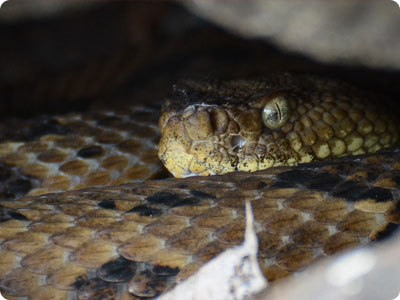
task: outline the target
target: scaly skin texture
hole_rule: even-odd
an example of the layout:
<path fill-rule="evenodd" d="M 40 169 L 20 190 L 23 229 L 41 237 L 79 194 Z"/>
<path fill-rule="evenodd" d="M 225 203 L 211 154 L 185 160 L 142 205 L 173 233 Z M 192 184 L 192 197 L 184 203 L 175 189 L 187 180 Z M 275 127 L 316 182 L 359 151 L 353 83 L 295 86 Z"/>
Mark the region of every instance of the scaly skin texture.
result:
<path fill-rule="evenodd" d="M 138 299 L 155 296 L 188 276 L 202 264 L 225 249 L 241 242 L 243 238 L 245 200 L 251 200 L 255 217 L 255 225 L 260 247 L 258 255 L 260 265 L 269 281 L 281 278 L 303 268 L 319 258 L 353 247 L 390 236 L 400 224 L 399 182 L 400 170 L 400 149 L 388 149 L 376 154 L 301 165 L 294 167 L 279 167 L 253 173 L 239 172 L 218 176 L 139 182 L 121 186 L 96 188 L 24 198 L 12 201 L 0 201 L 0 289 L 7 299 L 56 299 Z"/>
<path fill-rule="evenodd" d="M 210 177 L 138 181 L 120 186 L 107 186 L 32 196 L 8 194 L 0 199 L 0 290 L 7 299 L 117 299 L 121 300 L 152 298 L 186 278 L 207 261 L 225 249 L 241 242 L 243 237 L 245 200 L 251 200 L 255 217 L 255 226 L 260 246 L 258 257 L 263 272 L 271 282 L 303 269 L 312 262 L 347 248 L 365 244 L 390 236 L 400 224 L 400 149 L 391 147 L 374 154 L 351 156 L 291 167 L 282 166 L 252 173 L 242 172 Z M 31 130 L 30 141 L 22 127 L 16 127 L 16 133 L 20 128 L 20 140 L 17 144 L 4 141 L 1 150 L 10 152 L 3 155 L 3 164 L 10 164 L 17 175 L 26 170 L 40 170 L 45 168 L 29 169 L 35 163 L 63 171 L 76 172 L 85 184 L 94 170 L 82 171 L 84 163 L 101 166 L 110 177 L 122 174 L 120 181 L 116 177 L 104 184 L 125 182 L 127 174 L 123 168 L 119 174 L 112 166 L 130 167 L 137 160 L 131 160 L 129 154 L 136 144 L 125 140 L 137 140 L 125 132 L 145 135 L 154 129 L 142 132 L 137 124 L 144 115 L 128 111 L 122 113 L 110 112 L 97 115 L 79 115 L 55 118 L 55 123 L 44 120 L 39 127 L 43 130 Z M 272 96 L 283 95 L 288 98 L 293 112 L 299 113 L 301 105 L 308 109 L 307 117 L 314 122 L 315 111 L 306 104 L 294 104 L 311 94 L 306 88 L 311 84 L 320 84 L 321 90 L 316 91 L 316 99 L 329 98 L 330 93 L 320 91 L 330 86 L 339 94 L 349 98 L 338 101 L 344 105 L 355 99 L 352 95 L 361 95 L 350 87 L 330 81 L 293 77 L 286 74 L 260 83 L 280 88 L 269 93 L 262 92 L 246 104 L 237 104 L 238 109 L 225 120 L 226 111 L 213 107 L 211 113 L 203 114 L 208 109 L 203 105 L 193 111 L 191 101 L 186 114 L 179 115 L 186 101 L 163 107 L 164 114 L 159 121 L 163 129 L 172 119 L 184 119 L 185 128 L 177 124 L 174 130 L 180 141 L 179 129 L 196 140 L 208 138 L 209 131 L 198 132 L 195 127 L 202 120 L 202 128 L 210 128 L 209 116 L 213 116 L 213 130 L 233 128 L 235 123 L 240 124 L 237 134 L 247 138 L 260 131 L 242 130 L 260 123 L 254 118 L 247 117 L 259 111 L 257 98 L 263 103 Z M 338 119 L 345 114 L 344 120 L 357 119 L 361 108 L 373 106 L 376 110 L 368 110 L 361 113 L 373 128 L 369 131 L 361 121 L 343 129 L 347 133 L 343 140 L 356 132 L 366 140 L 371 133 L 383 131 L 375 145 L 386 146 L 388 133 L 391 141 L 398 139 L 389 117 L 366 99 L 361 97 L 358 109 L 331 108 L 330 114 Z M 183 100 L 198 99 L 206 90 L 214 91 L 215 84 L 206 85 L 190 81 L 174 88 Z M 238 89 L 238 82 L 215 83 L 223 88 L 218 98 L 225 101 L 229 94 L 246 96 L 254 85 L 253 81 L 241 81 L 242 90 Z M 87 144 L 71 143 L 71 136 L 77 132 L 97 150 L 87 150 Z M 280 134 L 273 134 L 272 145 L 280 146 L 278 137 L 284 139 Z M 182 147 L 177 141 L 168 140 L 166 146 Z M 287 157 L 277 152 L 271 157 L 276 161 Z M 7 183 L 9 191 L 18 191 L 18 186 Z M 317 142 L 321 142 L 316 129 L 317 141 L 306 149 L 314 149 Z M 238 153 L 249 151 L 247 143 Z M 329 102 L 315 105 L 320 108 L 333 103 Z M 129 115 L 137 118 L 131 121 L 124 117 Z M 127 164 L 122 163 L 121 156 L 127 157 Z M 99 176 L 94 182 L 98 185 L 103 177 Z M 349 138 L 346 149 L 355 141 Z M 28 167 L 16 162 L 29 162 Z M 294 99 L 294 93 L 304 96 Z M 62 162 L 54 160 L 63 156 Z M 151 142 L 147 151 L 152 152 Z M 91 154 L 97 157 L 84 157 Z"/>
<path fill-rule="evenodd" d="M 64 115 L 45 116 L 30 120 L 15 122 L 0 122 L 0 199 L 11 199 L 21 197 L 25 195 L 35 196 L 48 193 L 97 186 L 114 185 L 126 183 L 136 179 L 148 179 L 156 177 L 160 172 L 162 166 L 157 156 L 157 145 L 159 137 L 159 131 L 157 125 L 158 109 L 150 107 L 136 106 L 127 108 L 123 111 L 104 111 L 98 110 L 94 113 L 72 113 Z"/>
<path fill-rule="evenodd" d="M 258 80 L 213 81 L 209 82 L 187 81 L 175 86 L 174 91 L 165 104 L 159 124 L 162 136 L 160 141 L 159 156 L 169 171 L 176 177 L 222 174 L 235 171 L 256 171 L 276 166 L 291 165 L 318 160 L 331 159 L 342 156 L 373 153 L 380 149 L 397 144 L 399 140 L 399 127 L 389 109 L 384 103 L 345 84 L 310 76 L 295 76 L 286 74 Z M 263 122 L 262 113 L 265 106 L 272 104 L 279 118 L 287 118 L 279 126 L 267 127 Z M 273 104 L 277 100 L 284 104 Z"/>

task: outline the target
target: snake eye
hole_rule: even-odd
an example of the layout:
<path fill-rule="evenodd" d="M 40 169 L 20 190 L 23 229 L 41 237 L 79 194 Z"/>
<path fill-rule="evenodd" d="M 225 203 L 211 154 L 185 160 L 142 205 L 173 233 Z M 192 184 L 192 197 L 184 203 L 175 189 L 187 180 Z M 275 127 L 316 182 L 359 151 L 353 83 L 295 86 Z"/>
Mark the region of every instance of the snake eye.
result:
<path fill-rule="evenodd" d="M 283 126 L 288 120 L 291 114 L 290 105 L 286 98 L 282 96 L 277 96 L 269 101 L 264 107 L 262 113 L 262 118 L 265 126 L 271 129 L 275 129 Z"/>

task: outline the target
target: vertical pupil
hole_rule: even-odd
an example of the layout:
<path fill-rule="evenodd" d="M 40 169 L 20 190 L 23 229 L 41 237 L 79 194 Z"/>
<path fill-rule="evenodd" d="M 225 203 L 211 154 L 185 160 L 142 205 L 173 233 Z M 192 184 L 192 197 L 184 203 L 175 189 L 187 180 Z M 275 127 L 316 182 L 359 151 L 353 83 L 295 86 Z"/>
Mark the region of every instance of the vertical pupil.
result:
<path fill-rule="evenodd" d="M 282 113 L 278 104 L 277 103 L 275 104 L 278 115 L 279 120 L 282 120 Z"/>

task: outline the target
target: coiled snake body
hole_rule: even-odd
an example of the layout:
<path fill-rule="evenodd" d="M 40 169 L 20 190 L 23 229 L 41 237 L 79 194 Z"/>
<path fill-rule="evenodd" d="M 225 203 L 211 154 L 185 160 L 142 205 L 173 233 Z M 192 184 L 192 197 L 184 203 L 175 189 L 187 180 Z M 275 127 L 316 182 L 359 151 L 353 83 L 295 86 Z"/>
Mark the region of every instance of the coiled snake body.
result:
<path fill-rule="evenodd" d="M 267 79 L 253 80 L 200 82 L 187 80 L 175 86 L 172 94 L 163 106 L 160 120 L 161 136 L 159 156 L 171 173 L 184 179 L 132 180 L 149 178 L 160 169 L 156 161 L 156 137 L 147 140 L 149 134 L 156 136 L 154 108 L 145 107 L 128 109 L 122 112 L 99 112 L 85 115 L 77 114 L 32 120 L 17 125 L 12 142 L 7 135 L 0 147 L 2 160 L 3 198 L 0 203 L 0 285 L 2 293 L 8 298 L 37 299 L 137 299 L 154 297 L 189 276 L 203 263 L 230 246 L 240 243 L 243 236 L 244 201 L 249 198 L 252 202 L 260 246 L 259 262 L 267 278 L 272 281 L 301 269 L 320 258 L 346 248 L 365 244 L 390 235 L 400 223 L 399 186 L 400 151 L 394 146 L 399 140 L 398 125 L 383 104 L 344 84 L 309 76 L 296 77 L 286 74 Z M 209 178 L 189 176 L 230 173 Z M 48 191 L 70 190 L 49 195 Z"/>

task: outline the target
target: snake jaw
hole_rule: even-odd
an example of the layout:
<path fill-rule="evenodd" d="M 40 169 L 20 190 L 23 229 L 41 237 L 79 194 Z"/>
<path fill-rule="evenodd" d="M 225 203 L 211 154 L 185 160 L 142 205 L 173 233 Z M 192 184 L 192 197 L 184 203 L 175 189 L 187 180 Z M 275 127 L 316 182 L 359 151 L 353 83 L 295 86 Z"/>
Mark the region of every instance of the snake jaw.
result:
<path fill-rule="evenodd" d="M 247 121 L 245 130 L 240 130 L 239 122 L 245 123 L 243 117 L 235 117 L 230 114 L 223 115 L 221 111 L 215 111 L 215 107 L 200 105 L 180 113 L 170 113 L 170 116 L 163 116 L 168 120 L 162 122 L 166 125 L 162 129 L 159 152 L 159 158 L 174 177 L 205 176 L 238 171 L 252 171 L 265 169 L 273 166 L 292 165 L 298 162 L 298 156 L 290 147 L 289 143 L 286 138 L 275 139 L 270 131 L 263 134 L 258 122 Z M 246 112 L 245 116 L 250 116 L 254 118 L 255 114 Z M 220 116 L 211 121 L 211 116 L 217 114 Z M 220 134 L 222 126 L 226 128 L 226 132 Z M 229 118 L 228 123 L 225 117 Z"/>

